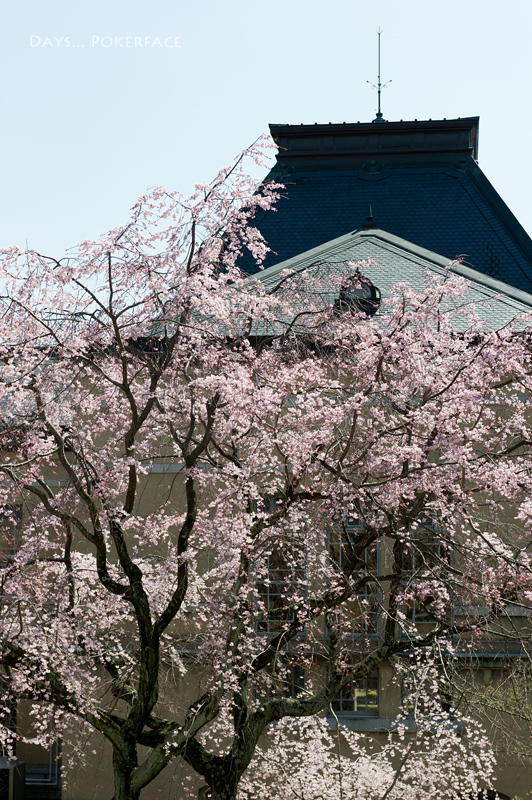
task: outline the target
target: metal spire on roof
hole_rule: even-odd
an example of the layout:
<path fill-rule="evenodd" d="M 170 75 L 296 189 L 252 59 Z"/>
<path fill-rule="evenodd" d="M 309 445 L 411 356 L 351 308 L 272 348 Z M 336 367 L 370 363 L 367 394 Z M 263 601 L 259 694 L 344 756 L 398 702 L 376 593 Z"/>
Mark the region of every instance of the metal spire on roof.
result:
<path fill-rule="evenodd" d="M 367 80 L 367 83 L 377 89 L 378 97 L 378 108 L 376 118 L 372 121 L 376 123 L 381 122 L 385 122 L 381 109 L 381 90 L 387 86 L 392 81 L 390 80 L 383 84 L 381 82 L 381 46 L 380 39 L 382 31 L 379 26 L 378 33 L 378 81 L 376 85 Z"/>
<path fill-rule="evenodd" d="M 372 207 L 369 203 L 368 214 L 365 219 L 365 221 L 362 225 L 362 228 L 365 229 L 376 228 L 376 225 L 374 221 Z"/>

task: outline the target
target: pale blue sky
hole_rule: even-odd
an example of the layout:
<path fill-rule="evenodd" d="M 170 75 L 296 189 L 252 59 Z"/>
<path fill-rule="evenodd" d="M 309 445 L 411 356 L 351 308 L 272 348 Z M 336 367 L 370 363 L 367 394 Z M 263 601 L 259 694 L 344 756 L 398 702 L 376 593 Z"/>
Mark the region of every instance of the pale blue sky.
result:
<path fill-rule="evenodd" d="M 377 27 L 382 27 L 382 79 L 394 79 L 383 94 L 383 115 L 389 120 L 480 115 L 480 166 L 528 232 L 532 234 L 532 158 L 529 147 L 532 113 L 530 106 L 532 1 L 448 0 L 444 3 L 429 0 L 271 0 L 267 3 L 166 0 L 67 0 L 21 0 L 4 4 L 1 13 L 1 174 L 0 245 L 17 244 L 58 256 L 81 239 L 96 237 L 125 219 L 137 196 L 155 184 L 188 192 L 196 181 L 204 182 L 273 123 L 370 121 L 376 111 L 376 94 L 365 81 L 376 80 Z M 143 45 L 147 36 L 172 46 L 179 36 L 180 47 L 115 47 L 114 38 L 139 37 Z"/>

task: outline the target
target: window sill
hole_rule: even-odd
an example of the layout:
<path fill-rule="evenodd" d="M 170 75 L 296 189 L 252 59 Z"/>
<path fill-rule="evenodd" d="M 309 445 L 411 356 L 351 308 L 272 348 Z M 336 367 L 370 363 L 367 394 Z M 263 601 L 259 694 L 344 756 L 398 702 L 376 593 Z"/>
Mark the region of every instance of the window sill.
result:
<path fill-rule="evenodd" d="M 361 717 L 345 715 L 338 715 L 338 718 L 327 714 L 327 722 L 330 730 L 336 730 L 337 720 L 339 724 L 353 731 L 388 731 L 397 725 L 397 721 L 393 719 L 370 717 Z"/>
<path fill-rule="evenodd" d="M 407 733 L 415 733 L 417 729 L 416 721 L 414 719 L 378 718 L 347 716 L 338 716 L 338 723 L 350 730 L 356 732 L 387 732 L 397 730 L 399 726 Z M 463 722 L 449 720 L 448 724 L 460 735 L 463 733 Z M 336 730 L 337 725 L 337 721 L 335 717 L 328 715 L 327 720 L 329 730 Z"/>

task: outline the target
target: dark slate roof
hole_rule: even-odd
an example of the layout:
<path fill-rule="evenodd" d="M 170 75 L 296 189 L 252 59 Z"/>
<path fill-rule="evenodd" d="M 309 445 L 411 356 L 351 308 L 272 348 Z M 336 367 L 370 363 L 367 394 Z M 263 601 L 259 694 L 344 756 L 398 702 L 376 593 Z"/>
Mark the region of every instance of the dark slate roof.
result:
<path fill-rule="evenodd" d="M 458 120 L 366 123 L 335 125 L 269 126 L 280 148 L 276 164 L 265 180 L 281 181 L 286 187 L 275 211 L 260 212 L 254 221 L 272 250 L 265 263 L 265 268 L 364 226 L 370 203 L 377 227 L 444 256 L 450 260 L 463 256 L 466 263 L 485 274 L 528 292 L 532 291 L 532 241 L 477 165 L 478 117 Z M 250 260 L 244 259 L 243 266 L 251 273 L 257 270 Z"/>

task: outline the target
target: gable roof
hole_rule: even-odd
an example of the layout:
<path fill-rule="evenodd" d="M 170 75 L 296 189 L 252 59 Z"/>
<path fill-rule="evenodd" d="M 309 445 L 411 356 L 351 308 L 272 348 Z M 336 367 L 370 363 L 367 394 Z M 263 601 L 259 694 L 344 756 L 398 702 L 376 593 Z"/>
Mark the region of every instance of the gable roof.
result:
<path fill-rule="evenodd" d="M 388 297 L 393 286 L 398 283 L 407 283 L 412 289 L 423 290 L 426 283 L 427 271 L 435 275 L 443 275 L 448 271 L 460 275 L 469 281 L 471 287 L 469 298 L 475 301 L 477 314 L 491 329 L 501 328 L 517 315 L 532 313 L 532 295 L 480 272 L 464 264 L 450 264 L 447 258 L 388 232 L 378 229 L 353 231 L 268 268 L 254 277 L 273 289 L 277 284 L 282 273 L 287 270 L 299 273 L 309 269 L 345 275 L 352 275 L 353 269 L 348 268 L 347 263 L 369 260 L 373 262 L 364 267 L 364 273 L 379 289 L 383 297 Z M 332 305 L 337 295 L 331 294 L 327 301 Z"/>
<path fill-rule="evenodd" d="M 354 230 L 363 230 L 370 205 L 378 227 L 452 260 L 463 255 L 466 263 L 481 273 L 525 291 L 532 291 L 532 241 L 476 164 L 478 141 L 478 117 L 458 120 L 364 123 L 336 125 L 270 125 L 271 132 L 280 147 L 276 164 L 265 180 L 281 181 L 285 188 L 275 210 L 259 213 L 254 221 L 272 250 L 265 263 L 266 268 Z M 251 259 L 243 259 L 243 268 L 252 273 L 257 270 Z"/>

